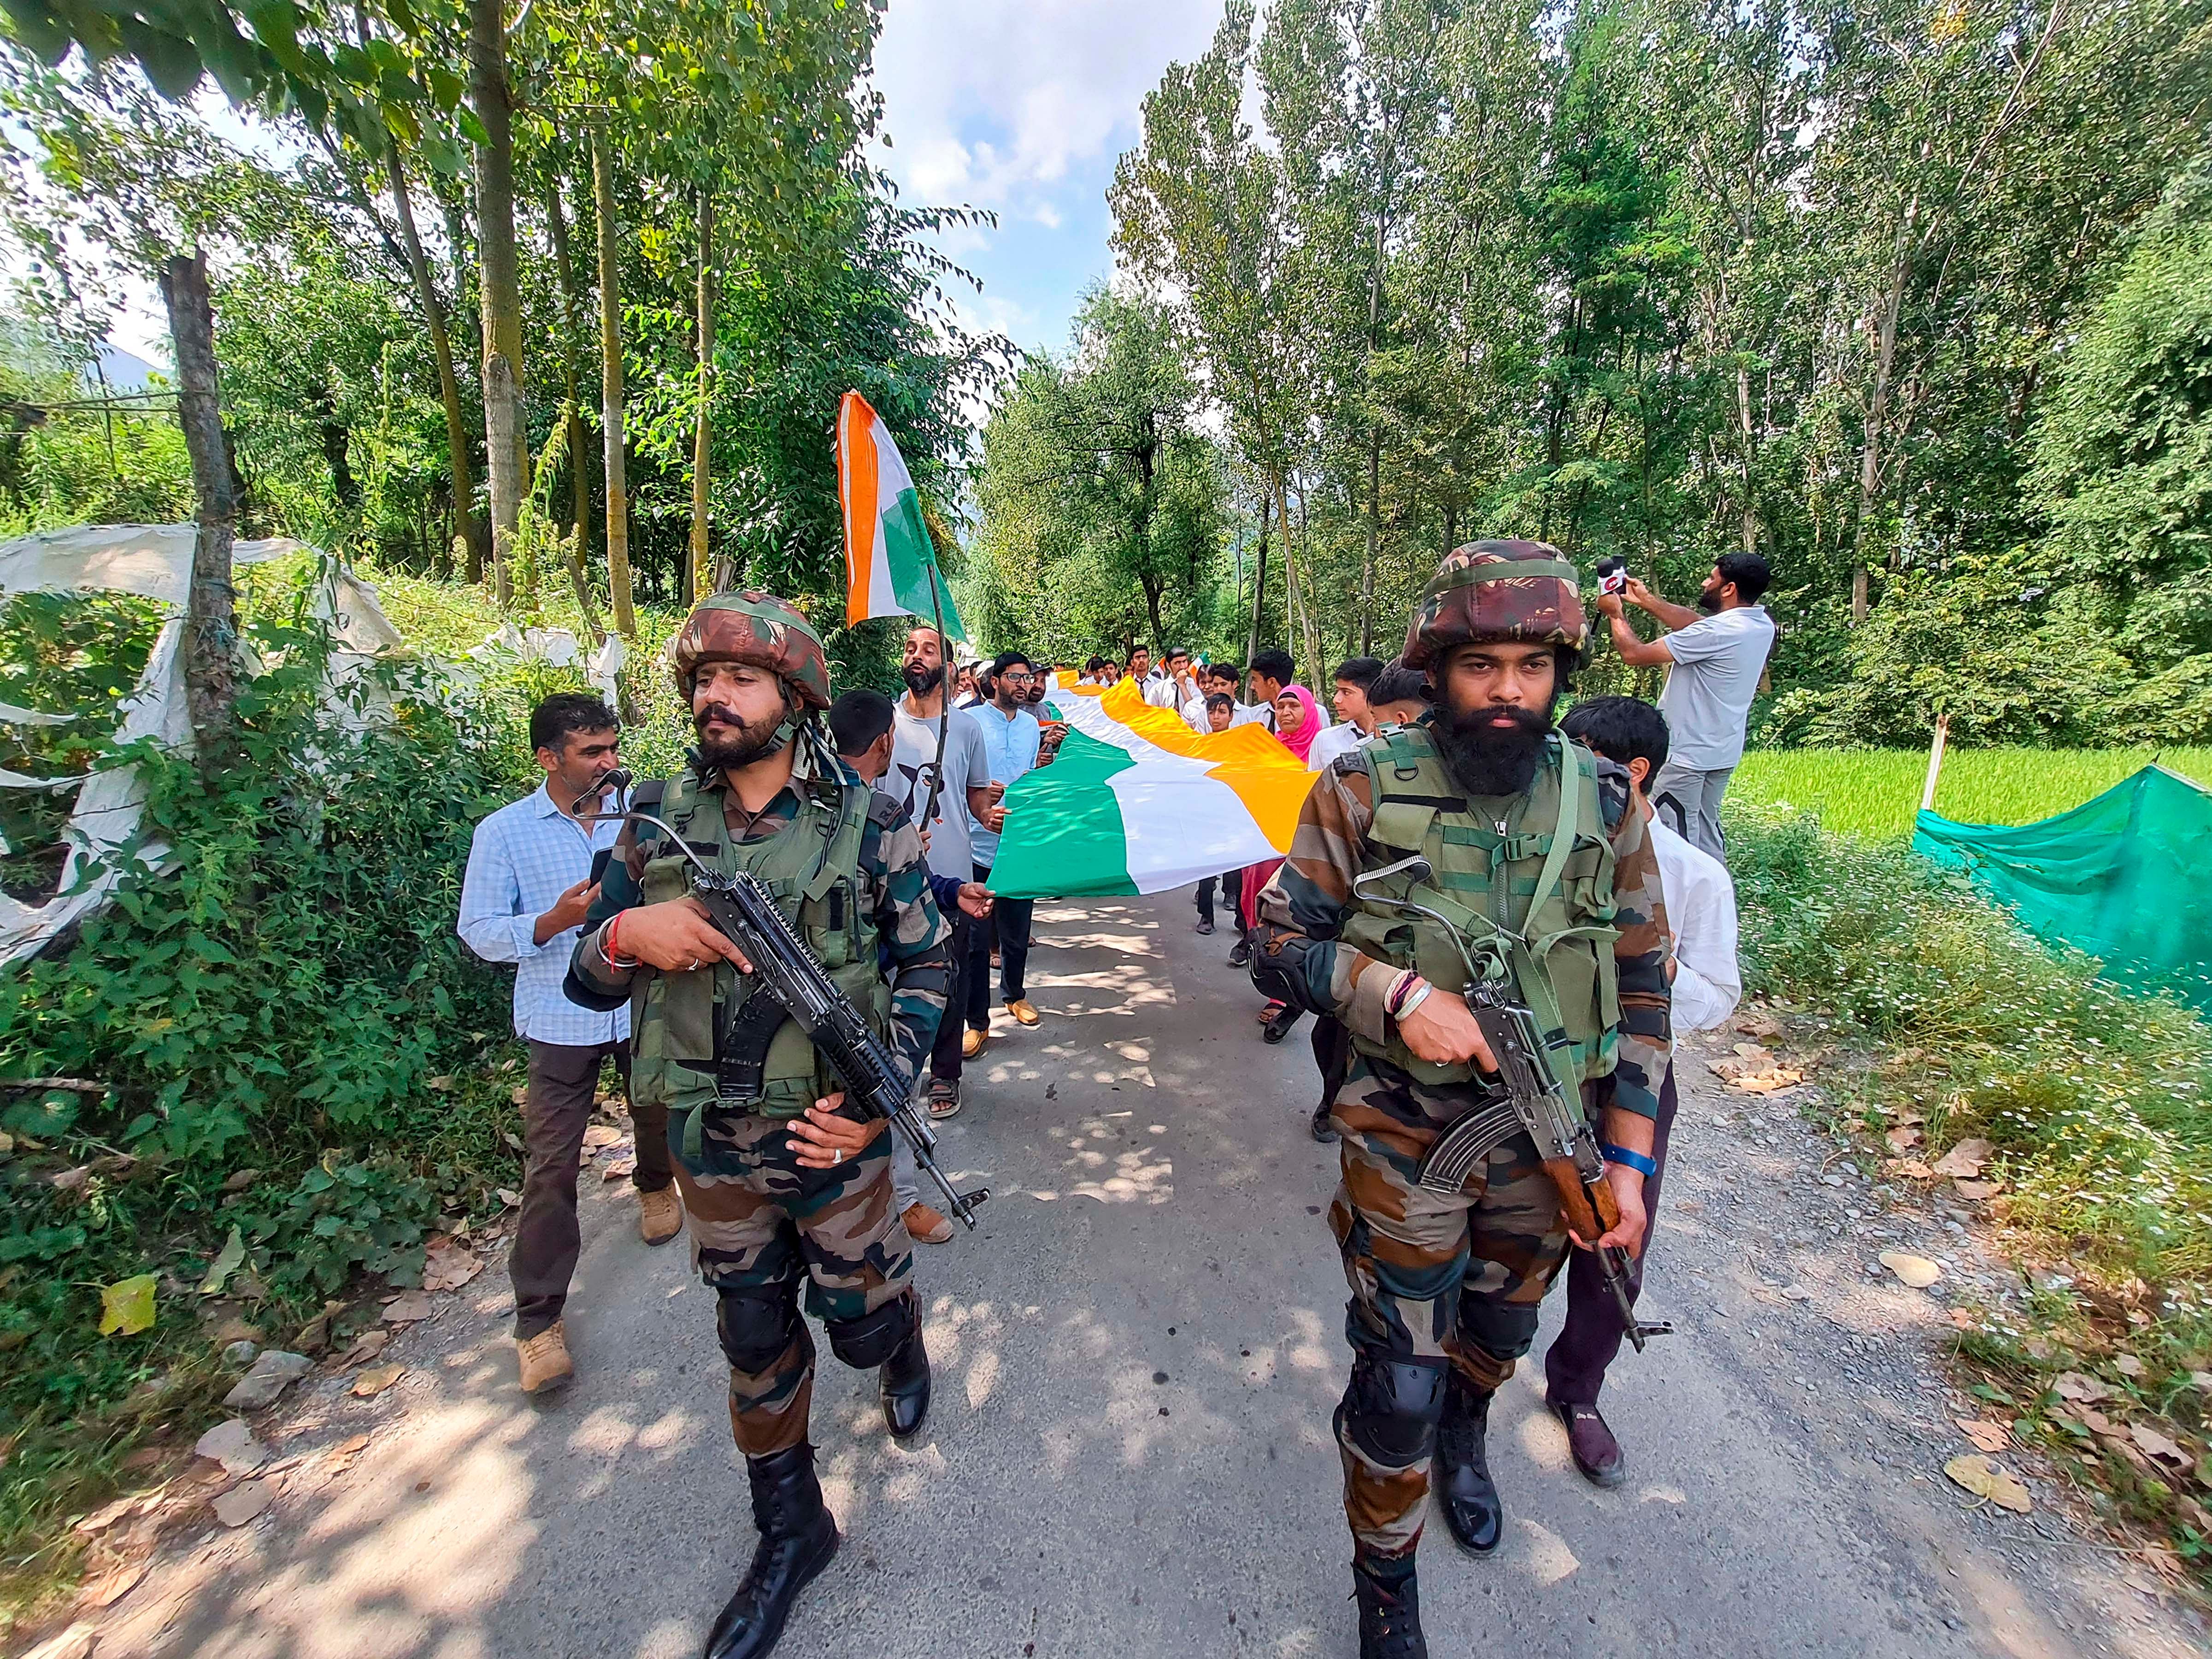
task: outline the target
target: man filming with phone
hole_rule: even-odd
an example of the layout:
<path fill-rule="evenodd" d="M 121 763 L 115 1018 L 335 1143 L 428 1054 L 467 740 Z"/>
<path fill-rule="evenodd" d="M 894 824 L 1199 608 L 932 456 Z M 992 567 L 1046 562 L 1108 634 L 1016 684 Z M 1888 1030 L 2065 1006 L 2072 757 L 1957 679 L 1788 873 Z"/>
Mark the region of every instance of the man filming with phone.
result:
<path fill-rule="evenodd" d="M 1650 787 L 1652 806 L 1683 837 L 1717 860 L 1725 857 L 1718 814 L 1726 787 L 1742 755 L 1747 716 L 1775 641 L 1776 626 L 1759 600 L 1771 581 L 1765 558 L 1748 552 L 1723 555 L 1707 576 L 1694 609 L 1657 598 L 1638 578 L 1625 574 L 1618 592 L 1607 582 L 1594 603 L 1607 618 L 1618 654 L 1631 666 L 1670 665 L 1658 702 L 1670 733 L 1669 757 Z M 1668 632 L 1644 642 L 1626 617 L 1625 605 L 1633 605 L 1655 617 Z"/>

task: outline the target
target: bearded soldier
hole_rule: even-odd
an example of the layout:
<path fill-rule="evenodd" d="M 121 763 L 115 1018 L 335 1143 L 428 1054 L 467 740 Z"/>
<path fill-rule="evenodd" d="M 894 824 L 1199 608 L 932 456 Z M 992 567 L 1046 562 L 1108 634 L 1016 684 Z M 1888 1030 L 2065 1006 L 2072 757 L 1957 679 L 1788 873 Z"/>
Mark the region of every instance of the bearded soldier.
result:
<path fill-rule="evenodd" d="M 1427 586 L 1407 636 L 1404 662 L 1427 672 L 1436 693 L 1433 712 L 1335 760 L 1309 794 L 1283 871 L 1266 892 L 1256 980 L 1348 1027 L 1354 1051 L 1333 1120 L 1341 1139 L 1341 1182 L 1329 1213 L 1350 1284 L 1351 1381 L 1334 1416 L 1352 1532 L 1363 1659 L 1425 1659 L 1414 1565 L 1432 1468 L 1454 1537 L 1477 1553 L 1496 1547 L 1502 1518 L 1484 1447 L 1490 1401 L 1533 1341 L 1541 1297 L 1571 1244 L 1559 1196 L 1527 1131 L 1510 1133 L 1449 1195 L 1417 1182 L 1421 1158 L 1445 1127 L 1487 1099 L 1494 1059 L 1465 1000 L 1465 949 L 1479 970 L 1531 1010 L 1598 1124 L 1620 1222 L 1595 1243 L 1637 1249 L 1645 1218 L 1641 1194 L 1669 1037 L 1659 870 L 1623 769 L 1560 736 L 1551 720 L 1585 637 L 1574 567 L 1547 544 L 1499 540 L 1456 549 Z M 1418 854 L 1431 866 L 1427 878 L 1356 878 Z M 1458 939 L 1391 904 L 1391 898 L 1423 905 L 1450 921 Z"/>
<path fill-rule="evenodd" d="M 799 1025 L 784 1018 L 766 1043 L 742 1041 L 732 1017 L 745 1002 L 747 963 L 690 892 L 689 863 L 659 829 L 635 822 L 623 830 L 571 963 L 570 995 L 599 1006 L 629 1000 L 636 1040 L 631 1085 L 638 1101 L 664 1103 L 696 1261 L 718 1297 L 718 1334 L 731 1368 L 729 1401 L 736 1443 L 746 1457 L 759 1542 L 748 1571 L 712 1629 L 706 1659 L 757 1659 L 776 1643 L 796 1595 L 832 1558 L 840 1539 L 817 1482 L 808 1432 L 815 1348 L 799 1307 L 801 1284 L 836 1356 L 854 1367 L 879 1367 L 883 1413 L 892 1435 L 908 1437 L 923 1425 L 931 1381 L 911 1273 L 912 1245 L 893 1199 L 885 1122 L 859 1121 Z M 897 805 L 847 774 L 816 731 L 816 714 L 830 703 L 829 667 L 820 642 L 799 611 L 772 595 L 720 593 L 696 608 L 672 644 L 674 677 L 693 708 L 697 744 L 676 780 L 638 787 L 637 808 L 661 817 L 720 873 L 748 872 L 769 891 L 836 983 L 911 1068 L 929 1049 L 946 1002 L 948 931 L 929 892 L 920 834 Z"/>

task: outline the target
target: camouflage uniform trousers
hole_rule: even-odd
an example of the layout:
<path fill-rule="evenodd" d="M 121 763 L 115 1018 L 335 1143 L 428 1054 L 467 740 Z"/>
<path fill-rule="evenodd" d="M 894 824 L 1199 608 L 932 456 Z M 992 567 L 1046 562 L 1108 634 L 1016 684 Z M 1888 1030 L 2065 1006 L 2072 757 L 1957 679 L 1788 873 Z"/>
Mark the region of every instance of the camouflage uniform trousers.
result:
<path fill-rule="evenodd" d="M 706 1106 L 696 1155 L 687 1156 L 684 1145 L 690 1113 L 672 1112 L 669 1133 L 695 1261 L 703 1282 L 718 1291 L 720 1330 L 731 1367 L 729 1407 L 736 1444 L 749 1457 L 771 1455 L 806 1440 L 815 1364 L 814 1342 L 798 1308 L 803 1279 L 806 1310 L 827 1326 L 834 1352 L 846 1353 L 841 1334 L 911 1294 L 912 1243 L 892 1196 L 888 1127 L 860 1154 L 832 1169 L 810 1169 L 797 1163 L 785 1122 L 750 1114 L 723 1112 Z"/>
<path fill-rule="evenodd" d="M 1557 1193 L 1525 1131 L 1493 1148 L 1456 1194 L 1447 1195 L 1417 1184 L 1419 1163 L 1443 1127 L 1475 1102 L 1467 1089 L 1426 1089 L 1396 1069 L 1356 1054 L 1334 1115 L 1340 1135 L 1341 1182 L 1329 1211 L 1352 1295 L 1347 1305 L 1346 1333 L 1356 1352 L 1384 1360 L 1455 1366 L 1475 1389 L 1489 1391 L 1504 1383 L 1534 1341 L 1540 1300 L 1570 1248 Z M 1355 1443 L 1346 1425 L 1356 1401 L 1349 1389 L 1334 1422 L 1344 1472 L 1346 1513 L 1361 1554 L 1400 1556 L 1418 1546 L 1430 1483 L 1428 1455 L 1394 1466 Z"/>

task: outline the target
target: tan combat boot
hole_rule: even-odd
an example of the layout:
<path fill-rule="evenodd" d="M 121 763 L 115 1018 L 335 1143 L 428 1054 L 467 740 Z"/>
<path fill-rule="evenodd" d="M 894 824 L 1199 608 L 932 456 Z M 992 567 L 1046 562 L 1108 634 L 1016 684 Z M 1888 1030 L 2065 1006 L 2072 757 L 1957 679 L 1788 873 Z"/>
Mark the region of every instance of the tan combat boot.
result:
<path fill-rule="evenodd" d="M 639 1192 L 641 1236 L 648 1246 L 662 1244 L 675 1237 L 683 1229 L 684 1212 L 680 1197 L 673 1186 L 659 1189 Z"/>
<path fill-rule="evenodd" d="M 526 1394 L 549 1392 L 564 1386 L 574 1377 L 574 1367 L 566 1346 L 563 1323 L 559 1321 L 532 1338 L 517 1340 L 521 1388 Z"/>
<path fill-rule="evenodd" d="M 951 1219 L 930 1205 L 918 1201 L 904 1209 L 902 1218 L 910 1236 L 917 1242 L 938 1244 L 949 1243 L 953 1236 L 953 1226 Z"/>

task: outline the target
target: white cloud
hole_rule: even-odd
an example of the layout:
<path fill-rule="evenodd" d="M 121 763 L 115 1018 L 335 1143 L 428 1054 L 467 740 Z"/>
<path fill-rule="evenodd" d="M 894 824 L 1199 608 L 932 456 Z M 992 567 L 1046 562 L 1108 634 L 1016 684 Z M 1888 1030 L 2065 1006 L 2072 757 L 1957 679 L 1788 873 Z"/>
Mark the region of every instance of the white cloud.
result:
<path fill-rule="evenodd" d="M 1033 213 L 1074 167 L 1126 145 L 1136 136 L 1139 104 L 1167 64 L 1202 52 L 1218 21 L 1217 7 L 1180 0 L 891 0 L 875 58 L 874 80 L 886 99 L 886 127 L 895 142 L 887 161 L 902 185 L 928 201 L 963 200 L 989 207 Z"/>

